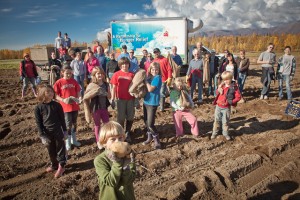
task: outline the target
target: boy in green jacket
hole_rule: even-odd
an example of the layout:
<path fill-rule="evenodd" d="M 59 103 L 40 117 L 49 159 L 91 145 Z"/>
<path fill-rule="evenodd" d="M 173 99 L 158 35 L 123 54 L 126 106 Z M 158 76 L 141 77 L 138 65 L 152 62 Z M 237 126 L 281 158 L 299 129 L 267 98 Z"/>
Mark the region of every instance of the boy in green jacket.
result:
<path fill-rule="evenodd" d="M 101 145 L 105 146 L 105 151 L 99 155 L 94 159 L 94 164 L 98 178 L 99 188 L 100 190 L 99 195 L 99 199 L 104 200 L 135 200 L 133 184 L 136 174 L 136 167 L 134 161 L 134 157 L 133 153 L 130 153 L 130 158 L 122 158 L 114 151 L 112 151 L 112 147 L 114 143 L 119 142 L 123 142 L 125 138 L 125 134 L 124 130 L 120 124 L 111 120 L 110 122 L 104 124 L 100 131 L 99 141 Z"/>

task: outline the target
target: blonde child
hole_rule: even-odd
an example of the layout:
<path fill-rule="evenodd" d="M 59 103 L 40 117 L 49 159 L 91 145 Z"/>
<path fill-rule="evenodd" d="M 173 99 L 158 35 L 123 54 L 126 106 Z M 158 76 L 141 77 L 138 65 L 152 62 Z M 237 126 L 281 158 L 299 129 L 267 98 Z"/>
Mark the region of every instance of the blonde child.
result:
<path fill-rule="evenodd" d="M 155 116 L 157 109 L 159 105 L 160 97 L 160 90 L 162 85 L 162 81 L 160 73 L 160 67 L 159 63 L 155 62 L 152 62 L 147 72 L 148 76 L 145 82 L 147 88 L 147 92 L 144 98 L 143 109 L 144 117 L 144 121 L 147 128 L 147 140 L 143 142 L 144 145 L 149 144 L 152 140 L 153 139 L 154 140 L 154 144 L 156 149 L 160 149 L 161 145 L 159 140 L 159 136 L 157 132 L 155 125 L 154 127 L 155 121 Z"/>
<path fill-rule="evenodd" d="M 100 131 L 99 141 L 101 145 L 105 146 L 105 151 L 103 152 L 94 159 L 94 164 L 98 178 L 99 188 L 100 190 L 99 195 L 99 199 L 120 200 L 135 200 L 133 184 L 136 174 L 136 167 L 134 161 L 134 157 L 133 153 L 130 154 L 130 158 L 120 158 L 113 152 L 111 148 L 113 144 L 119 142 L 123 142 L 125 138 L 124 130 L 120 124 L 111 120 L 110 122 L 104 124 Z"/>
<path fill-rule="evenodd" d="M 199 132 L 198 128 L 197 119 L 190 111 L 190 107 L 191 108 L 195 107 L 190 96 L 186 90 L 186 86 L 183 80 L 179 78 L 176 78 L 174 82 L 173 89 L 171 89 L 170 96 L 170 100 L 173 112 L 173 118 L 175 126 L 176 132 L 176 137 L 180 137 L 184 135 L 183 130 L 182 118 L 185 117 L 185 118 L 191 126 L 191 132 L 195 137 L 199 136 Z M 185 107 L 183 103 L 184 103 L 182 98 L 181 97 L 182 93 L 183 93 L 187 94 L 185 95 L 187 102 L 190 106 Z"/>
<path fill-rule="evenodd" d="M 44 84 L 39 87 L 37 99 L 38 99 L 39 103 L 35 108 L 35 116 L 36 122 L 38 129 L 39 135 L 43 143 L 46 147 L 48 151 L 51 163 L 51 166 L 46 168 L 46 172 L 51 172 L 57 170 L 55 174 L 55 178 L 61 177 L 65 170 L 66 158 L 66 151 L 64 141 L 64 135 L 66 135 L 66 127 L 63 110 L 60 104 L 52 100 L 55 98 L 55 94 L 53 88 L 49 85 Z"/>
<path fill-rule="evenodd" d="M 64 77 L 55 82 L 54 86 L 54 90 L 57 95 L 56 94 L 56 99 L 59 101 L 63 108 L 67 128 L 68 136 L 66 140 L 66 149 L 69 150 L 71 149 L 71 144 L 78 147 L 82 144 L 79 143 L 76 138 L 77 120 L 78 115 L 79 107 L 78 103 L 81 101 L 80 87 L 76 80 L 72 77 L 72 68 L 69 66 L 65 66 L 62 71 Z"/>
<path fill-rule="evenodd" d="M 231 140 L 231 138 L 228 133 L 230 116 L 231 111 L 230 113 L 231 106 L 235 106 L 237 102 L 241 99 L 241 96 L 238 87 L 234 81 L 232 81 L 233 77 L 233 76 L 232 72 L 228 71 L 224 71 L 221 75 L 221 77 L 223 81 L 218 87 L 216 95 L 217 95 L 214 101 L 214 105 L 216 105 L 215 114 L 215 120 L 213 126 L 213 132 L 211 138 L 212 139 L 216 138 L 217 135 L 219 130 L 220 124 L 222 124 L 222 133 L 226 139 L 227 140 Z"/>
<path fill-rule="evenodd" d="M 90 113 L 92 113 L 93 118 L 95 126 L 94 127 L 95 136 L 97 144 L 99 149 L 102 149 L 98 139 L 101 123 L 107 123 L 109 120 L 109 113 L 107 107 L 108 109 L 109 103 L 108 98 L 110 99 L 111 98 L 111 94 L 109 89 L 109 85 L 106 81 L 106 78 L 105 73 L 103 69 L 98 67 L 93 68 L 93 69 L 91 73 L 91 83 L 87 86 L 83 99 L 85 111 L 86 120 L 89 124 L 90 122 Z"/>

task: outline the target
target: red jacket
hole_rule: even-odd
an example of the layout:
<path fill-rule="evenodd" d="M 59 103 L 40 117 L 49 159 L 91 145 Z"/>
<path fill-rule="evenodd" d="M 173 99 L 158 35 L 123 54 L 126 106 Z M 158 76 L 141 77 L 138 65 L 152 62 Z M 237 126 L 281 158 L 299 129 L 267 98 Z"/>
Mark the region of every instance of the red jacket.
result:
<path fill-rule="evenodd" d="M 31 78 L 39 76 L 37 72 L 35 63 L 31 60 L 27 61 L 24 60 L 20 62 L 20 66 L 19 70 L 20 76 L 25 77 Z"/>
<path fill-rule="evenodd" d="M 236 106 L 237 102 L 241 100 L 241 95 L 239 91 L 238 87 L 236 84 L 232 84 L 228 87 L 227 88 L 224 84 L 223 88 L 222 86 L 223 92 L 221 95 L 217 89 L 216 93 L 217 95 L 213 103 L 215 105 L 217 105 L 222 108 L 227 108 L 231 106 Z"/>

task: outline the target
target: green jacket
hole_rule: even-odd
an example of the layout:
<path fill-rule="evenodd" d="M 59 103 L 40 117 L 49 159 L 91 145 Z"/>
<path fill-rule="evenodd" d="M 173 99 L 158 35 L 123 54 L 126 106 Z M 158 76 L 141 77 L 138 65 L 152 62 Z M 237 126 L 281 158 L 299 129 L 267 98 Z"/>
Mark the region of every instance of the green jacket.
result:
<path fill-rule="evenodd" d="M 133 184 L 134 178 L 135 180 L 136 170 L 135 163 L 129 163 L 129 169 L 123 170 L 123 163 L 113 162 L 106 156 L 105 151 L 97 156 L 94 160 L 94 164 L 98 178 L 99 189 L 100 189 L 99 195 L 99 199 L 104 200 L 135 200 Z"/>

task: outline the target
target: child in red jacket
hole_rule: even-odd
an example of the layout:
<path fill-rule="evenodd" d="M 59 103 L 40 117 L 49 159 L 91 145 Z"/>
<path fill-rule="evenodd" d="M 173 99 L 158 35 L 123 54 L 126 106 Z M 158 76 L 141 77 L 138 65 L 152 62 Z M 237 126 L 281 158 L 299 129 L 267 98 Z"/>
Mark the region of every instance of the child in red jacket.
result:
<path fill-rule="evenodd" d="M 220 124 L 222 124 L 222 133 L 226 139 L 227 140 L 231 140 L 231 138 L 228 133 L 230 116 L 231 111 L 231 106 L 235 106 L 240 99 L 241 99 L 241 95 L 239 91 L 238 87 L 235 82 L 232 82 L 233 77 L 232 73 L 228 71 L 224 71 L 221 76 L 223 82 L 218 86 L 216 99 L 214 101 L 214 105 L 216 105 L 215 114 L 215 120 L 213 126 L 213 130 L 211 138 L 212 139 L 216 138 L 217 135 L 220 127 Z"/>

